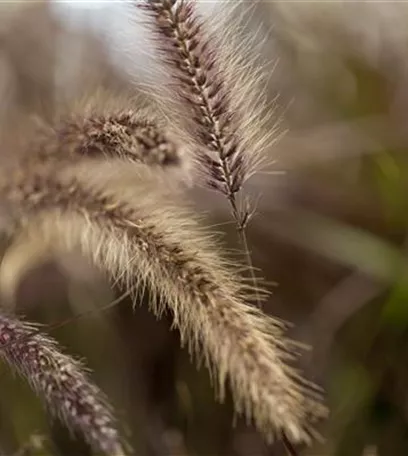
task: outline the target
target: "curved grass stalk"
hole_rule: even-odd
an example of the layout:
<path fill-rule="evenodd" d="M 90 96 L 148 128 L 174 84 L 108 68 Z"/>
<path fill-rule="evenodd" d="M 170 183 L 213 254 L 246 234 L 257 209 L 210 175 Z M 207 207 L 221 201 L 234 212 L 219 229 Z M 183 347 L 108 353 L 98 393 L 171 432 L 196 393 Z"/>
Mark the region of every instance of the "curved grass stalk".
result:
<path fill-rule="evenodd" d="M 60 418 L 69 428 L 80 432 L 88 443 L 96 450 L 110 456 L 125 456 L 123 442 L 119 434 L 111 409 L 101 391 L 90 381 L 82 364 L 68 355 L 62 353 L 56 341 L 38 331 L 38 326 L 20 320 L 13 316 L 0 313 L 0 357 L 8 363 L 12 369 L 25 378 L 36 393 L 42 398 L 52 413 Z"/>
<path fill-rule="evenodd" d="M 1 189 L 2 198 L 12 203 L 25 231 L 25 235 L 59 253 L 77 248 L 113 280 L 118 281 L 127 289 L 137 284 L 140 291 L 147 286 L 153 295 L 152 308 L 158 317 L 167 307 L 172 313 L 175 327 L 179 328 L 182 344 L 187 343 L 191 352 L 209 368 L 222 400 L 227 379 L 231 389 L 237 411 L 252 419 L 267 438 L 283 433 L 293 442 L 310 441 L 313 435 L 313 419 L 325 415 L 325 410 L 312 390 L 287 363 L 296 353 L 295 345 L 286 339 L 282 323 L 266 316 L 247 303 L 253 296 L 253 289 L 242 282 L 233 267 L 219 257 L 217 244 L 197 225 L 192 216 L 169 204 L 166 190 L 156 178 L 139 177 L 131 191 L 120 181 L 120 170 L 116 177 L 107 175 L 108 164 L 104 164 L 97 173 L 86 168 L 69 170 L 57 176 L 36 174 L 27 176 L 18 184 Z"/>

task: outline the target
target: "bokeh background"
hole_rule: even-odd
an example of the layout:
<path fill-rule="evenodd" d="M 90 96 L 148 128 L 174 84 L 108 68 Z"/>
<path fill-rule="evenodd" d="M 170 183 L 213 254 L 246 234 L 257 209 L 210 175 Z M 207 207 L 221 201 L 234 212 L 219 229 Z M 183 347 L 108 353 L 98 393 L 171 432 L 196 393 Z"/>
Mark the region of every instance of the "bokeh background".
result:
<path fill-rule="evenodd" d="M 280 138 L 266 151 L 274 163 L 272 173 L 255 175 L 246 190 L 259 198 L 256 215 L 247 229 L 255 266 L 261 270 L 273 293 L 263 310 L 292 322 L 291 336 L 313 348 L 303 353 L 298 363 L 308 377 L 324 387 L 331 415 L 320 427 L 323 440 L 311 448 L 298 448 L 299 456 L 400 456 L 408 454 L 408 86 L 408 3 L 394 2 L 320 1 L 286 2 L 269 0 L 264 2 L 242 2 L 240 9 L 246 12 L 245 33 L 255 35 L 254 50 L 265 64 L 268 83 L 263 89 L 275 114 L 271 129 L 279 122 Z M 85 358 L 93 377 L 113 402 L 125 435 L 139 456 L 285 456 L 282 444 L 267 445 L 252 427 L 237 419 L 233 428 L 233 407 L 229 398 L 224 406 L 215 402 L 207 371 L 195 369 L 166 316 L 158 322 L 148 310 L 146 301 L 134 309 L 126 299 L 108 310 L 101 309 L 120 295 L 81 259 L 71 257 L 62 264 L 43 263 L 26 274 L 18 287 L 16 311 L 53 328 L 49 331 L 73 354 Z M 125 96 L 142 92 L 149 77 L 149 48 L 144 33 L 126 2 L 13 2 L 0 2 L 0 125 L 2 158 L 13 153 L 11 137 L 29 115 L 51 120 L 63 102 L 91 94 L 98 87 Z M 48 416 L 24 382 L 12 376 L 5 365 L 0 366 L 0 455 L 92 455 L 89 448 Z M 227 246 L 238 247 L 228 207 L 218 194 L 192 188 L 187 195 L 199 213 L 205 212 L 209 223 L 224 231 Z M 199 1 L 204 15 L 216 9 L 219 2 Z"/>

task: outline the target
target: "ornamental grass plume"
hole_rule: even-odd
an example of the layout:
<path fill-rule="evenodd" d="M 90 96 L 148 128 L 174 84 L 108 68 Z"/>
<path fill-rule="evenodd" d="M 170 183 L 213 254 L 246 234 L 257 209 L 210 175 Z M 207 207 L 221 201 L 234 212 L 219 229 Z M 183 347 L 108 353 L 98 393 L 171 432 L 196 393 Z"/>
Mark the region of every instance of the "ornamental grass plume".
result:
<path fill-rule="evenodd" d="M 133 294 L 134 302 L 148 289 L 151 309 L 158 317 L 164 312 L 171 314 L 174 326 L 198 363 L 204 363 L 209 370 L 219 398 L 223 400 L 227 386 L 231 391 L 237 412 L 253 422 L 268 440 L 278 435 L 288 444 L 312 441 L 316 436 L 315 421 L 326 415 L 319 392 L 290 366 L 298 351 L 295 343 L 286 338 L 284 323 L 265 315 L 250 303 L 255 299 L 259 301 L 264 293 L 253 275 L 251 283 L 241 275 L 246 268 L 223 259 L 220 246 L 212 234 L 201 227 L 195 215 L 180 204 L 184 192 L 168 169 L 181 170 L 188 161 L 183 150 L 191 151 L 208 186 L 225 195 L 229 201 L 252 270 L 244 231 L 250 214 L 237 196 L 244 183 L 258 167 L 263 147 L 270 139 L 262 133 L 258 98 L 251 96 L 259 77 L 215 34 L 208 33 L 211 27 L 196 16 L 194 3 L 182 0 L 152 0 L 141 5 L 145 11 L 163 63 L 169 70 L 174 85 L 167 86 L 171 97 L 163 102 L 171 114 L 171 124 L 148 117 L 139 109 L 116 109 L 86 110 L 61 116 L 26 147 L 24 158 L 0 170 L 0 206 L 10 218 L 11 243 L 0 266 L 0 288 L 19 277 L 18 265 L 46 253 L 55 257 L 77 250 L 97 267 L 114 284 Z M 90 443 L 109 454 L 120 454 L 122 449 L 109 412 L 74 360 L 68 367 L 69 357 L 59 354 L 51 340 L 26 324 L 5 320 L 4 332 L 12 343 L 2 348 L 5 359 L 24 375 L 65 422 L 86 434 Z M 27 334 L 30 345 L 27 351 L 16 336 Z M 65 402 L 64 393 L 72 395 Z M 190 170 L 190 178 L 197 176 Z"/>
<path fill-rule="evenodd" d="M 220 398 L 224 397 L 226 380 L 230 386 L 237 411 L 252 419 L 268 439 L 283 433 L 293 442 L 310 442 L 314 435 L 313 420 L 323 416 L 325 411 L 312 387 L 308 386 L 287 363 L 294 355 L 297 347 L 285 338 L 283 324 L 263 314 L 248 303 L 253 297 L 253 287 L 241 280 L 237 270 L 220 256 L 218 244 L 198 226 L 192 214 L 169 202 L 168 189 L 153 171 L 148 177 L 144 165 L 134 165 L 134 181 L 131 187 L 125 185 L 122 178 L 123 172 L 117 165 L 113 171 L 108 161 L 97 166 L 87 164 L 50 173 L 38 172 L 22 175 L 10 185 L 2 185 L 0 192 L 2 199 L 8 202 L 20 224 L 21 235 L 59 254 L 77 248 L 114 282 L 120 284 L 128 290 L 135 289 L 140 293 L 147 287 L 152 295 L 151 308 L 158 317 L 166 308 L 171 312 L 175 326 L 180 332 L 182 344 L 186 343 L 193 354 L 209 368 Z"/>
<path fill-rule="evenodd" d="M 132 163 L 143 163 L 150 166 L 155 166 L 172 169 L 183 169 L 186 160 L 185 155 L 185 146 L 172 134 L 164 121 L 160 119 L 145 108 L 137 108 L 137 101 L 125 103 L 124 100 L 117 100 L 97 91 L 97 93 L 65 109 L 57 115 L 51 124 L 40 121 L 40 125 L 36 125 L 33 133 L 25 145 L 26 154 L 25 163 L 30 167 L 33 163 L 64 164 L 74 163 L 82 159 L 119 159 Z M 130 104 L 136 107 L 126 107 Z"/>
<path fill-rule="evenodd" d="M 262 78 L 261 71 L 253 64 L 254 56 L 245 55 L 244 49 L 248 44 L 246 38 L 240 43 L 233 33 L 238 30 L 221 18 L 223 14 L 218 14 L 216 19 L 206 20 L 197 14 L 195 2 L 182 0 L 150 0 L 136 4 L 147 13 L 146 23 L 158 54 L 157 63 L 166 75 L 163 79 L 161 88 L 155 81 L 155 92 L 163 95 L 160 101 L 184 140 L 192 144 L 191 148 L 196 152 L 194 157 L 199 163 L 199 169 L 209 187 L 224 194 L 229 200 L 234 217 L 241 231 L 246 226 L 249 214 L 239 206 L 237 195 L 246 180 L 250 178 L 263 162 L 262 152 L 270 143 L 275 132 L 267 135 L 264 128 L 268 119 L 264 112 L 265 103 L 256 92 Z"/>
<path fill-rule="evenodd" d="M 115 158 L 119 157 L 132 163 L 143 163 L 153 166 L 178 166 L 180 162 L 179 152 L 175 143 L 165 134 L 164 129 L 153 121 L 143 118 L 135 112 L 127 111 L 116 115 L 100 116 L 94 116 L 80 119 L 76 118 L 65 123 L 59 124 L 55 132 L 56 136 L 56 147 L 52 150 L 46 148 L 49 153 L 55 153 L 60 152 L 61 158 L 69 158 L 74 156 Z M 47 142 L 48 147 L 53 143 Z"/>
<path fill-rule="evenodd" d="M 238 28 L 222 19 L 222 13 L 212 20 L 206 20 L 197 14 L 195 2 L 182 0 L 150 0 L 137 3 L 148 15 L 147 25 L 158 53 L 158 67 L 166 71 L 167 78 L 163 78 L 161 103 L 180 132 L 181 136 L 191 145 L 191 150 L 195 151 L 194 159 L 198 162 L 198 169 L 207 187 L 223 194 L 228 199 L 254 287 L 257 288 L 257 279 L 254 272 L 245 229 L 253 211 L 247 199 L 237 198 L 242 186 L 260 167 L 264 159 L 262 155 L 266 146 L 270 144 L 275 134 L 274 128 L 267 135 L 265 126 L 268 119 L 264 111 L 264 104 L 256 91 L 263 76 L 254 64 L 254 56 L 245 55 L 244 50 L 249 41 L 243 37 L 241 44 L 234 35 Z M 156 94 L 158 82 L 154 82 L 154 90 Z M 256 300 L 260 307 L 260 296 Z"/>
<path fill-rule="evenodd" d="M 0 313 L 0 357 L 8 363 L 12 369 L 26 379 L 32 388 L 44 401 L 52 413 L 60 418 L 69 429 L 80 432 L 88 443 L 96 450 L 110 456 L 120 456 L 125 455 L 123 444 L 116 425 L 111 409 L 99 388 L 90 381 L 83 366 L 76 360 L 66 354 L 62 353 L 56 341 L 40 332 L 37 325 L 21 321 L 13 316 Z"/>

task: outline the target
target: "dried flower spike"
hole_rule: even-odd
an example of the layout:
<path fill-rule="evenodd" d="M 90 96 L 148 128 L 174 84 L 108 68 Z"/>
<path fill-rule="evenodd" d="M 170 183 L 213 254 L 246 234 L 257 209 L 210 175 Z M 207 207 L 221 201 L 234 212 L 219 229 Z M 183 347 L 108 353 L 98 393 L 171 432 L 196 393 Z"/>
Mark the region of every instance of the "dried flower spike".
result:
<path fill-rule="evenodd" d="M 109 159 L 113 158 L 120 159 L 134 163 L 143 163 L 150 166 L 169 167 L 181 167 L 183 158 L 181 145 L 166 130 L 165 126 L 153 120 L 132 111 L 123 111 L 106 114 L 95 114 L 87 116 L 72 116 L 62 119 L 52 128 L 48 128 L 38 142 L 29 148 L 29 161 L 49 162 L 53 161 L 62 164 L 69 162 L 76 162 L 82 158 Z"/>
<path fill-rule="evenodd" d="M 123 450 L 122 443 L 111 411 L 100 390 L 90 382 L 81 364 L 67 355 L 62 353 L 55 341 L 39 332 L 36 326 L 19 320 L 14 317 L 0 314 L 0 355 L 14 370 L 27 379 L 32 388 L 45 400 L 51 412 L 59 417 L 71 429 L 81 432 L 86 440 L 94 449 L 110 456 L 121 456 L 125 454 Z"/>
<path fill-rule="evenodd" d="M 251 58 L 241 58 L 241 48 L 237 49 L 232 43 L 240 44 L 227 29 L 234 29 L 234 25 L 228 24 L 218 33 L 211 33 L 214 28 L 212 22 L 199 17 L 194 2 L 182 0 L 152 0 L 141 3 L 141 8 L 145 10 L 151 19 L 148 24 L 153 34 L 162 66 L 167 69 L 173 84 L 166 87 L 168 95 L 163 107 L 168 107 L 175 124 L 179 124 L 180 135 L 191 143 L 207 186 L 225 195 L 229 202 L 246 259 L 249 273 L 255 289 L 259 287 L 253 267 L 245 230 L 247 224 L 252 214 L 248 201 L 239 201 L 237 195 L 244 183 L 258 168 L 262 160 L 262 153 L 274 131 L 267 135 L 263 130 L 266 120 L 262 115 L 263 105 L 254 90 L 259 85 L 260 73 L 252 64 Z M 255 300 L 260 308 L 261 302 L 260 297 L 255 292 Z"/>
<path fill-rule="evenodd" d="M 261 110 L 259 97 L 253 95 L 254 87 L 258 85 L 259 74 L 239 57 L 240 53 L 227 42 L 231 36 L 226 27 L 222 32 L 224 39 L 211 33 L 213 27 L 211 23 L 198 16 L 194 2 L 182 0 L 149 0 L 138 5 L 152 18 L 147 24 L 155 39 L 155 44 L 160 56 L 160 64 L 166 69 L 174 84 L 165 83 L 168 97 L 164 102 L 164 108 L 169 107 L 174 124 L 179 124 L 181 135 L 193 144 L 208 186 L 225 194 L 230 202 L 239 229 L 244 229 L 248 216 L 247 208 L 240 208 L 235 196 L 244 183 L 253 173 L 259 164 L 261 153 L 269 138 L 262 130 L 265 121 L 260 115 Z"/>
<path fill-rule="evenodd" d="M 310 441 L 313 434 L 313 419 L 323 417 L 326 409 L 313 396 L 312 391 L 286 363 L 296 350 L 292 343 L 285 338 L 281 324 L 245 303 L 254 289 L 244 284 L 234 268 L 218 256 L 218 245 L 196 225 L 193 215 L 169 204 L 167 192 L 152 175 L 150 181 L 141 168 L 132 189 L 123 188 L 120 181 L 107 173 L 109 162 L 104 169 L 70 169 L 58 175 L 34 175 L 22 176 L 20 184 L 2 190 L 2 195 L 23 219 L 25 235 L 34 242 L 41 243 L 54 252 L 64 252 L 77 248 L 114 281 L 123 284 L 124 288 L 143 290 L 147 285 L 153 294 L 152 307 L 158 316 L 167 306 L 173 314 L 174 324 L 180 331 L 182 343 L 188 343 L 190 350 L 206 363 L 211 372 L 222 398 L 227 379 L 231 387 L 237 411 L 254 420 L 257 426 L 268 438 L 283 433 L 293 442 Z"/>

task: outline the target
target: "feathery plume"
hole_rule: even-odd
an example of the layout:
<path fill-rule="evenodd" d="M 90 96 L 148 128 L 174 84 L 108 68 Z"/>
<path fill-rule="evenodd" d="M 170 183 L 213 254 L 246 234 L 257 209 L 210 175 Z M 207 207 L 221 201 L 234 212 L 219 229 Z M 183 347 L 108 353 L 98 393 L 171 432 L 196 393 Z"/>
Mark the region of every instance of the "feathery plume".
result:
<path fill-rule="evenodd" d="M 20 321 L 15 316 L 0 314 L 0 356 L 18 373 L 27 379 L 33 390 L 44 399 L 52 413 L 57 415 L 71 429 L 81 432 L 87 441 L 94 449 L 110 456 L 124 455 L 122 444 L 112 413 L 101 392 L 88 378 L 82 365 L 76 360 L 61 352 L 56 342 L 38 331 L 38 327 L 30 323 Z"/>
<path fill-rule="evenodd" d="M 179 126 L 180 134 L 192 144 L 192 150 L 197 151 L 197 160 L 207 186 L 225 195 L 229 202 L 247 262 L 249 272 L 255 288 L 257 284 L 245 230 L 247 224 L 252 214 L 249 201 L 239 201 L 237 195 L 245 182 L 255 172 L 262 162 L 262 153 L 265 146 L 270 141 L 273 130 L 269 135 L 262 131 L 267 119 L 262 117 L 263 106 L 259 95 L 254 94 L 254 87 L 258 86 L 261 78 L 260 71 L 255 69 L 251 60 L 240 56 L 241 46 L 235 47 L 231 43 L 240 44 L 228 30 L 235 27 L 225 23 L 223 28 L 214 33 L 212 22 L 198 16 L 194 2 L 182 0 L 150 0 L 140 4 L 141 8 L 147 12 L 151 19 L 148 24 L 154 38 L 162 62 L 174 83 L 166 88 L 170 95 L 164 104 L 172 110 L 171 116 Z M 216 21 L 223 22 L 219 14 Z M 256 302 L 260 307 L 260 297 Z"/>
<path fill-rule="evenodd" d="M 53 161 L 60 164 L 76 161 L 82 158 L 94 159 L 104 159 L 119 158 L 132 163 L 143 163 L 150 166 L 168 167 L 181 167 L 183 158 L 183 148 L 179 142 L 167 132 L 165 126 L 136 112 L 130 110 L 105 114 L 83 116 L 77 115 L 59 120 L 54 127 L 45 129 L 36 144 L 28 149 L 29 161 L 49 162 Z"/>
<path fill-rule="evenodd" d="M 175 326 L 180 330 L 182 344 L 187 343 L 191 352 L 207 365 L 215 381 L 221 400 L 224 395 L 225 381 L 229 381 L 237 411 L 254 420 L 258 428 L 268 438 L 283 433 L 293 442 L 310 441 L 313 435 L 313 419 L 324 415 L 325 409 L 320 405 L 318 395 L 286 364 L 295 351 L 294 344 L 285 338 L 283 325 L 247 304 L 252 288 L 242 283 L 234 267 L 219 257 L 217 244 L 198 227 L 191 214 L 183 214 L 180 208 L 170 206 L 166 189 L 162 188 L 153 175 L 149 179 L 144 168 L 139 170 L 139 177 L 132 188 L 123 188 L 120 178 L 121 172 L 116 168 L 117 176 L 107 173 L 109 162 L 91 172 L 86 167 L 66 170 L 58 175 L 47 176 L 38 174 L 22 177 L 21 182 L 1 189 L 1 194 L 20 215 L 25 235 L 57 252 L 78 248 L 113 280 L 123 284 L 128 289 L 138 287 L 139 292 L 148 286 L 153 295 L 152 309 L 159 316 L 166 306 L 172 311 Z"/>
<path fill-rule="evenodd" d="M 248 220 L 248 211 L 239 207 L 236 196 L 244 183 L 254 172 L 260 163 L 263 150 L 271 138 L 262 130 L 265 122 L 261 115 L 262 103 L 259 95 L 254 95 L 254 86 L 259 85 L 260 73 L 240 56 L 240 48 L 236 48 L 227 41 L 236 42 L 228 30 L 231 26 L 212 34 L 213 24 L 198 16 L 193 2 L 182 0 L 151 0 L 137 4 L 152 18 L 148 23 L 161 59 L 160 62 L 173 80 L 173 84 L 166 83 L 166 89 L 169 95 L 164 102 L 165 107 L 169 108 L 173 122 L 179 124 L 180 136 L 192 143 L 208 186 L 226 195 L 231 205 L 234 217 L 238 224 L 239 229 L 243 229 Z M 223 22 L 219 14 L 216 21 Z"/>

